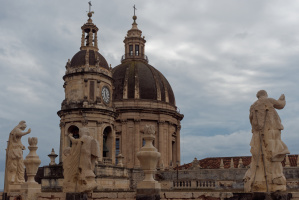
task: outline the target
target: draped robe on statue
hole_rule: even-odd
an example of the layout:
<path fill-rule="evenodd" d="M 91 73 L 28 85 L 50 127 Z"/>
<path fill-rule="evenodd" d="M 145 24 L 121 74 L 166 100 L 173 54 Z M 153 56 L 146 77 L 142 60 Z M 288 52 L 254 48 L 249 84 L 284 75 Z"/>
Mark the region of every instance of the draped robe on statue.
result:
<path fill-rule="evenodd" d="M 99 149 L 99 145 L 97 141 L 91 137 L 84 134 L 81 138 L 77 139 L 71 139 L 72 142 L 72 146 L 70 150 L 70 154 L 66 157 L 63 163 L 64 173 L 64 192 L 82 192 L 91 191 L 96 188 L 95 176 L 94 172 L 95 162 L 98 157 L 99 157 L 100 153 Z"/>
<path fill-rule="evenodd" d="M 252 156 L 250 168 L 246 173 L 244 178 L 245 182 L 244 186 L 245 192 L 265 192 L 286 191 L 286 180 L 283 171 L 282 162 L 284 159 L 286 154 L 289 154 L 289 150 L 285 144 L 281 139 L 281 130 L 284 130 L 279 116 L 275 109 L 283 109 L 286 103 L 283 95 L 277 100 L 265 96 L 260 98 L 250 107 L 250 116 L 249 116 L 252 127 L 252 139 L 250 143 Z"/>

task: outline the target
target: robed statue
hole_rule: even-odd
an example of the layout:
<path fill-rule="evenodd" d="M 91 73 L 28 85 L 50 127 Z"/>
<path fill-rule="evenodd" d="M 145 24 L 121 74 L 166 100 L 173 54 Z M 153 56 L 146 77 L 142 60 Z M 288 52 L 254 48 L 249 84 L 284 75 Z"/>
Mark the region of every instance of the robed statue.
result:
<path fill-rule="evenodd" d="M 26 128 L 26 122 L 24 121 L 20 121 L 18 125 L 10 132 L 6 151 L 6 157 L 5 178 L 5 186 L 4 191 L 8 193 L 9 187 L 12 184 L 21 184 L 25 182 L 24 175 L 25 168 L 24 164 L 23 155 L 23 150 L 25 150 L 25 146 L 22 144 L 21 140 L 22 136 L 29 134 L 31 131 L 30 127 L 27 132 L 23 132 Z"/>
<path fill-rule="evenodd" d="M 72 146 L 64 151 L 66 157 L 63 162 L 64 175 L 63 190 L 65 192 L 87 192 L 91 191 L 97 187 L 95 179 L 94 169 L 95 167 L 95 163 L 97 159 L 100 155 L 99 144 L 96 140 L 89 135 L 88 128 L 80 128 L 79 133 L 79 138 L 75 139 L 72 134 L 68 135 L 72 143 Z"/>
<path fill-rule="evenodd" d="M 256 96 L 259 99 L 251 105 L 249 118 L 252 128 L 252 138 L 250 144 L 252 157 L 250 167 L 244 177 L 245 184 L 244 185 L 245 192 L 265 192 L 286 191 L 286 179 L 283 173 L 283 167 L 281 162 L 283 161 L 286 155 L 290 153 L 285 143 L 281 139 L 281 132 L 284 128 L 281 123 L 281 119 L 275 109 L 282 109 L 285 107 L 286 103 L 284 94 L 281 95 L 278 100 L 272 98 L 268 98 L 267 92 L 264 90 L 259 90 Z"/>

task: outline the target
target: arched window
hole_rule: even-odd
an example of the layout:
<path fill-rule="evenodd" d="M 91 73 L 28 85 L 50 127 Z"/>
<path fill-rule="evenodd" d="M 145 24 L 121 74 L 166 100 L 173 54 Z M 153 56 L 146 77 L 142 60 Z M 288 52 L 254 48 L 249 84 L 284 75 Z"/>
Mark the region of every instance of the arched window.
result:
<path fill-rule="evenodd" d="M 73 134 L 73 137 L 76 139 L 80 138 L 79 137 L 79 128 L 77 126 L 73 125 L 71 125 L 68 129 L 68 134 Z M 70 140 L 70 148 L 72 146 L 72 142 Z"/>

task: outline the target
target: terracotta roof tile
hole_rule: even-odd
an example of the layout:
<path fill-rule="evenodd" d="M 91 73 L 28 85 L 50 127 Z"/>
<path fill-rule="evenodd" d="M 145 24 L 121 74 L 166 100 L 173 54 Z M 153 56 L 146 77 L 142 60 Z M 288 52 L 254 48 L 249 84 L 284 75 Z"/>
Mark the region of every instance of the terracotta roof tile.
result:
<path fill-rule="evenodd" d="M 222 158 L 223 160 L 224 168 L 230 168 L 230 163 L 232 158 L 234 163 L 234 168 L 238 168 L 239 160 L 241 157 L 243 164 L 244 167 L 248 167 L 251 161 L 251 156 L 240 156 L 238 157 L 215 157 L 207 158 L 200 160 L 199 161 L 201 168 L 206 169 L 219 169 L 220 167 L 220 163 Z M 288 155 L 290 162 L 290 166 L 292 167 L 296 167 L 297 165 L 297 163 L 298 155 Z M 192 167 L 192 162 L 190 163 L 179 166 L 179 169 L 182 170 Z M 285 166 L 285 158 L 283 162 L 282 160 L 282 165 Z"/>

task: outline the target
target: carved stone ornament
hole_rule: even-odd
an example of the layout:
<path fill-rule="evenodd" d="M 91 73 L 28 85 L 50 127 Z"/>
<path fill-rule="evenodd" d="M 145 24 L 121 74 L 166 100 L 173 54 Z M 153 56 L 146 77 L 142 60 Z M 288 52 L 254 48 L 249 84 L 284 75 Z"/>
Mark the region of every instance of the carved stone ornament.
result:
<path fill-rule="evenodd" d="M 244 177 L 244 186 L 245 192 L 265 192 L 286 191 L 286 179 L 283 173 L 282 161 L 284 160 L 286 154 L 290 153 L 287 147 L 281 139 L 281 130 L 284 129 L 276 109 L 283 109 L 286 104 L 285 97 L 283 94 L 276 100 L 272 98 L 268 98 L 267 92 L 265 90 L 261 90 L 256 94 L 258 100 L 251 105 L 249 118 L 252 126 L 252 138 L 250 143 L 252 156 L 250 167 Z"/>

